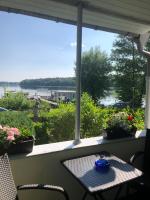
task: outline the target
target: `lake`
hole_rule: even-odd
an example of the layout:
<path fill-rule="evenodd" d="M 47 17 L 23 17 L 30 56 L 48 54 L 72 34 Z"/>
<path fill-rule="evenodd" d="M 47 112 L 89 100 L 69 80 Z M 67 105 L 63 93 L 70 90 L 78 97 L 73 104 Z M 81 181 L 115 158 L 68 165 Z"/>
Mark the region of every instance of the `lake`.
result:
<path fill-rule="evenodd" d="M 5 89 L 7 91 L 21 91 L 27 93 L 31 96 L 35 95 L 40 96 L 51 96 L 51 94 L 53 91 L 57 91 L 55 90 L 51 90 L 46 88 L 28 89 L 24 89 L 19 86 L 12 86 L 4 87 L 0 86 L 0 98 L 2 98 L 4 94 Z M 117 102 L 118 100 L 115 96 L 111 95 L 110 95 L 102 99 L 101 100 L 101 104 L 104 104 L 106 106 L 111 105 Z M 71 91 L 69 90 L 57 90 L 58 91 Z"/>

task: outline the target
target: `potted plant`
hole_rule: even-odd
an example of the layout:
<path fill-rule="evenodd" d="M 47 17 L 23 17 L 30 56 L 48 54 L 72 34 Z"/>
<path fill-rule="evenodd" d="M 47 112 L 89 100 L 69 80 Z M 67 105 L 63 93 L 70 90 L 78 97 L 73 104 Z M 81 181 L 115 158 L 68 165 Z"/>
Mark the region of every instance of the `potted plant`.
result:
<path fill-rule="evenodd" d="M 137 129 L 134 125 L 134 116 L 125 112 L 119 112 L 112 115 L 107 122 L 106 128 L 105 131 L 105 138 L 108 139 L 114 139 L 127 137 L 131 137 L 135 135 Z"/>
<path fill-rule="evenodd" d="M 14 127 L 4 126 L 0 125 L 0 153 L 1 155 L 5 153 L 6 151 L 8 154 L 23 153 L 27 153 L 32 152 L 34 141 L 34 139 L 32 135 L 25 130 L 20 131 L 19 129 Z"/>

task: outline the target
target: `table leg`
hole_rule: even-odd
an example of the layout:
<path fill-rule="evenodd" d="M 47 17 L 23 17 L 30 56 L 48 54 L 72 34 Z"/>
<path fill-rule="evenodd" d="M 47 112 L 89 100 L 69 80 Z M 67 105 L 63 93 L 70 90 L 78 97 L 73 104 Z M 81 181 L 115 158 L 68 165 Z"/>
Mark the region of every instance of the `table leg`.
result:
<path fill-rule="evenodd" d="M 103 197 L 102 193 L 98 193 L 99 196 L 101 200 L 105 200 L 104 195 Z"/>
<path fill-rule="evenodd" d="M 126 196 L 128 196 L 130 192 L 130 188 L 129 183 L 127 183 L 126 188 Z"/>
<path fill-rule="evenodd" d="M 94 195 L 93 195 L 95 200 L 99 200 L 98 199 L 96 195 L 95 193 Z M 103 199 L 102 198 L 102 200 L 103 200 Z"/>
<path fill-rule="evenodd" d="M 114 199 L 115 200 L 117 200 L 119 196 L 122 189 L 122 185 L 120 185 L 118 190 L 117 191 L 116 195 Z"/>
<path fill-rule="evenodd" d="M 95 200 L 99 200 L 100 199 L 96 196 L 98 195 L 99 196 L 101 200 L 105 200 L 105 198 L 101 195 L 103 194 L 100 193 L 96 194 L 90 194 L 88 195 L 92 195 L 93 196 Z M 88 193 L 86 192 L 85 192 L 82 198 L 82 200 L 85 200 L 88 194 Z"/>
<path fill-rule="evenodd" d="M 82 198 L 82 200 L 85 200 L 87 195 L 87 193 L 86 191 Z"/>

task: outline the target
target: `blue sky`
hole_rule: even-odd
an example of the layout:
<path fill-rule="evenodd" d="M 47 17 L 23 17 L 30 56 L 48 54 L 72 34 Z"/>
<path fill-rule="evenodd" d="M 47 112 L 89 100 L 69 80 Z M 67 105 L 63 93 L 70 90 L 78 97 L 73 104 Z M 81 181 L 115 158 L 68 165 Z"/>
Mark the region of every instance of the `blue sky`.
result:
<path fill-rule="evenodd" d="M 0 81 L 20 81 L 24 79 L 34 78 L 57 77 L 61 77 L 74 76 L 74 71 L 76 55 L 76 27 L 74 26 L 65 24 L 27 16 L 2 12 L 0 12 L 0 55 Z M 116 37 L 116 34 L 109 33 L 101 31 L 97 31 L 85 28 L 83 30 L 83 51 L 86 51 L 95 46 L 100 46 L 101 50 L 106 51 L 109 55 L 112 47 L 112 44 Z"/>

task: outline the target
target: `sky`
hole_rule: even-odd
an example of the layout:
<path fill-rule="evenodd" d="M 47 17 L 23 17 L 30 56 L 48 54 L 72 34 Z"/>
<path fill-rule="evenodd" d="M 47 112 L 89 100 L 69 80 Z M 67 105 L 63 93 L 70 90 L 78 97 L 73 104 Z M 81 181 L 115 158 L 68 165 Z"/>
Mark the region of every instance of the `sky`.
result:
<path fill-rule="evenodd" d="M 74 76 L 74 72 L 76 56 L 76 26 L 66 24 L 62 23 L 58 23 L 48 20 L 17 14 L 8 13 L 0 11 L 0 81 L 4 81 L 17 82 L 25 79 L 29 79 L 53 77 L 70 77 Z M 91 29 L 83 28 L 82 52 L 87 51 L 92 47 L 99 46 L 101 50 L 106 52 L 109 55 L 111 51 L 113 42 L 117 35 L 115 34 L 102 31 L 96 31 Z"/>

